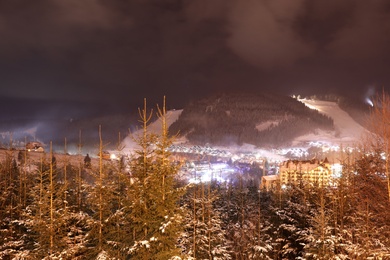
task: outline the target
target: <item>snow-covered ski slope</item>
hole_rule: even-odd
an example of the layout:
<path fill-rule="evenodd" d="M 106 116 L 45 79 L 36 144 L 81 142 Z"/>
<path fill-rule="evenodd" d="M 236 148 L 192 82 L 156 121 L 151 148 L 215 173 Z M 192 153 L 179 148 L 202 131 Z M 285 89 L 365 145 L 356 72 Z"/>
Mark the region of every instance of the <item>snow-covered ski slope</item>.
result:
<path fill-rule="evenodd" d="M 182 110 L 168 110 L 166 114 L 166 122 L 168 127 L 174 122 L 176 121 L 182 112 Z M 162 130 L 162 123 L 161 119 L 157 119 L 148 126 L 148 131 L 155 134 L 161 134 Z M 136 134 L 143 131 L 142 130 L 138 130 L 135 134 Z"/>
<path fill-rule="evenodd" d="M 328 116 L 333 119 L 335 131 L 331 131 L 327 132 L 318 130 L 311 134 L 302 136 L 294 140 L 294 144 L 313 142 L 325 142 L 335 144 L 333 145 L 347 144 L 349 145 L 358 144 L 363 137 L 368 133 L 366 129 L 359 124 L 346 112 L 340 108 L 336 102 L 315 100 L 309 99 L 298 99 L 299 101 L 304 103 L 307 106 L 312 109 L 318 110 L 319 112 Z"/>
<path fill-rule="evenodd" d="M 125 148 L 123 149 L 127 150 L 131 150 L 130 151 L 135 148 L 137 146 L 133 138 L 137 139 L 142 133 L 143 129 L 138 129 L 129 136 L 128 136 L 123 140 L 122 144 Z M 166 122 L 168 127 L 174 122 L 176 121 L 182 112 L 182 110 L 169 110 L 168 112 L 167 110 Z M 150 133 L 157 134 L 161 134 L 162 132 L 162 123 L 160 119 L 158 119 L 148 125 L 148 132 Z"/>
<path fill-rule="evenodd" d="M 367 135 L 368 131 L 354 120 L 349 114 L 340 108 L 336 102 L 305 99 L 297 99 L 310 108 L 317 110 L 333 119 L 335 131 L 325 131 L 317 129 L 313 129 L 312 133 L 301 136 L 295 139 L 292 143 L 291 148 L 296 147 L 302 147 L 300 148 L 311 146 L 316 143 L 326 144 L 332 146 L 337 146 L 342 145 L 353 146 L 358 145 L 361 140 Z M 128 153 L 135 148 L 138 148 L 133 139 L 142 134 L 142 129 L 139 129 L 123 140 L 123 144 Z M 167 112 L 167 125 L 169 126 L 176 121 L 182 112 L 182 110 L 171 110 Z M 160 134 L 162 130 L 161 120 L 156 120 L 149 125 L 148 129 L 151 133 Z M 187 140 L 184 136 L 179 139 L 177 139 L 175 143 L 186 143 Z"/>

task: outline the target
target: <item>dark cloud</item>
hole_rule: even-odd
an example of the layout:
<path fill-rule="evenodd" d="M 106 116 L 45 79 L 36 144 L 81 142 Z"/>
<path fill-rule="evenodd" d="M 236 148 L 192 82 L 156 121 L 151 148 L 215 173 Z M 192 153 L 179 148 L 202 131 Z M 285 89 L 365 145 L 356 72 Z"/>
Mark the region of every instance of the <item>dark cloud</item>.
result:
<path fill-rule="evenodd" d="M 167 95 L 169 103 L 177 107 L 183 105 L 191 99 L 217 92 L 234 90 L 255 91 L 273 90 L 288 93 L 342 92 L 364 95 L 370 85 L 388 88 L 390 81 L 389 70 L 390 8 L 387 0 L 360 1 L 346 0 L 313 1 L 305 0 L 197 0 L 136 0 L 132 1 L 76 0 L 17 0 L 0 2 L 0 95 L 4 96 L 54 99 L 98 101 L 116 109 L 130 109 L 141 104 L 145 96 L 153 104 L 160 101 L 163 95 Z"/>
<path fill-rule="evenodd" d="M 232 49 L 235 52 L 245 60 L 257 66 L 261 69 L 280 67 L 291 65 L 313 53 L 313 47 L 309 42 L 305 42 L 295 31 L 293 26 L 298 15 L 303 12 L 304 0 L 290 1 L 281 0 L 271 1 L 243 1 L 235 0 L 232 5 L 229 14 L 229 30 L 231 34 L 228 40 L 228 44 Z"/>
<path fill-rule="evenodd" d="M 389 44 L 390 21 L 389 8 L 389 3 L 386 1 L 373 1 L 371 2 L 363 2 L 355 6 L 349 20 L 342 29 L 337 32 L 333 41 L 329 44 L 328 49 L 334 59 L 338 59 L 355 62 L 361 62 L 380 61 L 384 54 L 387 58 L 389 54 L 388 48 Z"/>
<path fill-rule="evenodd" d="M 39 0 L 35 1 L 8 1 L 2 4 L 0 14 L 0 32 L 2 36 L 1 44 L 3 52 L 7 52 L 11 56 L 18 57 L 28 55 L 31 51 L 49 53 L 54 56 L 59 55 L 71 48 L 77 47 L 82 42 L 87 41 L 87 36 L 99 30 L 108 30 L 114 26 L 113 22 L 113 13 L 98 2 L 94 0 L 79 1 L 75 0 L 64 1 L 60 0 Z"/>

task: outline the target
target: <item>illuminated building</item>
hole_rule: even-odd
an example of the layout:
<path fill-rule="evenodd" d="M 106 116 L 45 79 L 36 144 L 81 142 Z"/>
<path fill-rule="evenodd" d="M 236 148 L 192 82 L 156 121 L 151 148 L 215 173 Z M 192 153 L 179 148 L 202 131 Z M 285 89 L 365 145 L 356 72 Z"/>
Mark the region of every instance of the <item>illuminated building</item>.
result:
<path fill-rule="evenodd" d="M 332 176 L 331 166 L 326 157 L 325 160 L 321 161 L 317 159 L 307 160 L 290 160 L 283 162 L 280 166 L 279 171 L 279 175 L 281 184 L 289 186 L 294 185 L 298 186 L 302 185 L 306 186 L 308 185 L 329 186 Z"/>

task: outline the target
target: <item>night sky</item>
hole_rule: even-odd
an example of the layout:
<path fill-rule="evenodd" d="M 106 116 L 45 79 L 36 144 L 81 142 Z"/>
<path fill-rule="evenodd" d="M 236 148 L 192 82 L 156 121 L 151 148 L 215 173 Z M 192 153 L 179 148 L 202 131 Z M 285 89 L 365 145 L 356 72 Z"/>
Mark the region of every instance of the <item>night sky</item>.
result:
<path fill-rule="evenodd" d="M 0 98 L 7 99 L 21 98 L 47 101 L 93 103 L 118 111 L 142 106 L 143 98 L 147 98 L 151 104 L 159 103 L 166 94 L 169 107 L 180 108 L 191 100 L 222 92 L 245 91 L 259 93 L 263 91 L 275 91 L 287 94 L 337 93 L 362 98 L 370 91 L 390 88 L 390 0 L 357 1 L 353 0 L 330 0 L 322 1 L 300 0 L 101 0 L 5 0 L 0 2 Z"/>

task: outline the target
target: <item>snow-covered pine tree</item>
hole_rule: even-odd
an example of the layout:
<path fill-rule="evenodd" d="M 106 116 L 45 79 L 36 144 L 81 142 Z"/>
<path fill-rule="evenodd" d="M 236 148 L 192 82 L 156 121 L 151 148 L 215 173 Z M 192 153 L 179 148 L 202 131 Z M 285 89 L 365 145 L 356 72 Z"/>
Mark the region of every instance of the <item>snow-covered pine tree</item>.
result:
<path fill-rule="evenodd" d="M 232 183 L 228 186 L 227 191 L 227 215 L 225 216 L 227 224 L 226 229 L 229 241 L 231 241 L 231 249 L 233 258 L 239 259 L 243 259 L 247 257 L 247 253 L 249 253 L 249 249 L 247 248 L 248 242 L 249 237 L 252 232 L 250 230 L 247 234 L 248 229 L 254 230 L 256 225 L 247 219 L 247 209 L 246 205 L 251 203 L 247 199 L 247 195 L 249 191 L 246 186 L 245 186 L 241 175 L 238 175 L 239 180 L 237 185 Z"/>
<path fill-rule="evenodd" d="M 368 122 L 368 128 L 372 134 L 370 142 L 376 147 L 380 147 L 382 151 L 382 156 L 384 159 L 384 173 L 386 180 L 387 198 L 390 203 L 390 129 L 389 125 L 390 119 L 390 95 L 383 90 L 381 94 L 377 94 L 372 108 Z"/>
<path fill-rule="evenodd" d="M 341 174 L 333 176 L 333 180 L 330 188 L 329 186 L 325 194 L 329 203 L 326 208 L 326 210 L 329 214 L 329 226 L 327 229 L 331 228 L 331 239 L 334 243 L 333 248 L 334 246 L 335 257 L 342 259 L 348 256 L 347 249 L 352 242 L 351 239 L 351 229 L 349 228 L 354 226 L 352 217 L 355 209 L 352 203 L 354 195 L 352 190 L 354 181 L 353 179 L 354 173 L 354 168 L 352 164 L 354 156 L 348 148 L 344 150 L 341 146 L 339 159 L 337 160 L 341 162 L 342 169 Z"/>
<path fill-rule="evenodd" d="M 168 130 L 168 117 L 166 109 L 166 100 L 164 95 L 162 107 L 157 106 L 157 115 L 161 125 L 161 132 L 157 140 L 155 152 L 154 174 L 156 178 L 154 179 L 156 187 L 156 192 L 155 196 L 156 200 L 156 215 L 160 217 L 161 225 L 160 223 L 159 232 L 156 236 L 158 245 L 156 249 L 157 251 L 156 258 L 161 259 L 168 259 L 181 256 L 181 250 L 178 246 L 179 235 L 183 231 L 184 227 L 182 222 L 183 220 L 184 213 L 179 203 L 185 192 L 185 187 L 180 187 L 177 178 L 178 173 L 181 166 L 180 164 L 172 161 L 169 149 L 172 144 L 174 137 L 170 137 Z"/>
<path fill-rule="evenodd" d="M 24 185 L 23 176 L 20 172 L 13 154 L 12 149 L 10 153 L 6 152 L 5 160 L 0 163 L 0 238 L 0 258 L 8 258 L 23 247 L 24 242 L 22 238 L 24 230 L 23 225 L 21 225 L 19 220 L 22 214 L 24 198 L 22 189 Z"/>
<path fill-rule="evenodd" d="M 310 220 L 311 210 L 308 206 L 305 197 L 304 192 L 296 186 L 292 186 L 282 190 L 283 196 L 276 198 L 270 206 L 270 216 L 269 220 L 270 228 L 268 228 L 267 232 L 272 238 L 271 244 L 273 248 L 272 257 L 274 259 L 299 259 L 303 254 L 303 247 L 309 242 L 308 237 L 310 229 Z"/>
<path fill-rule="evenodd" d="M 308 232 L 306 240 L 307 242 L 304 247 L 304 255 L 305 259 L 342 259 L 347 256 L 340 250 L 340 244 L 342 240 L 339 233 L 335 234 L 335 228 L 332 221 L 334 213 L 332 205 L 333 205 L 332 195 L 328 188 L 322 182 L 321 185 L 314 187 L 311 191 L 311 199 L 314 207 L 311 213 L 308 217 L 310 220 L 310 232 Z"/>
<path fill-rule="evenodd" d="M 65 137 L 64 148 L 64 153 L 63 160 L 57 163 L 58 165 L 56 169 L 56 180 L 58 187 L 58 196 L 61 196 L 61 203 L 56 210 L 61 213 L 60 228 L 62 231 L 62 239 L 66 245 L 60 253 L 59 257 L 67 259 L 77 259 L 86 253 L 87 244 L 89 240 L 87 235 L 90 230 L 91 217 L 87 213 L 80 210 L 77 199 L 78 182 L 84 182 L 77 178 L 78 170 L 75 166 L 70 163 L 70 159 L 67 150 L 67 142 Z M 86 183 L 82 186 L 86 188 Z"/>
<path fill-rule="evenodd" d="M 131 205 L 132 201 L 129 195 L 128 189 L 131 184 L 131 179 L 129 174 L 124 171 L 125 164 L 122 152 L 123 147 L 121 144 L 120 132 L 118 135 L 118 141 L 116 155 L 118 156 L 117 160 L 112 160 L 109 164 L 110 187 L 112 188 L 112 192 L 111 211 L 112 213 L 106 221 L 107 226 L 105 235 L 107 246 L 100 256 L 105 255 L 109 256 L 112 259 L 126 259 L 128 256 L 127 250 L 132 244 L 131 236 L 132 232 L 131 226 L 132 226 L 131 217 Z"/>
<path fill-rule="evenodd" d="M 182 230 L 182 213 L 180 209 L 179 201 L 182 194 L 182 189 L 177 186 L 175 178 L 179 167 L 168 159 L 170 155 L 168 151 L 171 141 L 168 137 L 165 106 L 165 98 L 163 108 L 158 110 L 158 116 L 162 123 L 162 131 L 161 135 L 154 134 L 149 132 L 148 127 L 150 121 L 152 117 L 152 111 L 148 114 L 145 99 L 143 110 L 139 109 L 140 121 L 142 125 L 142 135 L 135 137 L 135 139 L 140 148 L 135 151 L 135 155 L 130 161 L 132 183 L 130 187 L 130 198 L 132 199 L 131 212 L 131 216 L 133 245 L 127 250 L 132 259 L 168 259 L 181 256 L 181 250 L 178 246 L 178 240 Z"/>
<path fill-rule="evenodd" d="M 231 241 L 231 249 L 233 258 L 238 259 L 269 259 L 267 255 L 271 249 L 270 245 L 266 242 L 268 235 L 267 233 L 263 232 L 263 224 L 266 218 L 262 218 L 261 210 L 266 208 L 263 202 L 260 201 L 260 196 L 258 187 L 252 182 L 244 182 L 242 176 L 239 175 L 238 185 L 228 185 L 226 192 L 221 193 L 222 200 L 225 204 L 223 211 L 227 212 L 224 215 L 225 228 L 228 236 L 228 240 Z M 263 203 L 263 207 L 259 204 Z"/>
<path fill-rule="evenodd" d="M 116 177 L 111 171 L 112 171 L 110 163 L 105 163 L 103 160 L 103 151 L 104 147 L 101 126 L 99 126 L 99 163 L 97 168 L 92 167 L 91 172 L 94 178 L 94 185 L 90 187 L 86 201 L 87 209 L 91 210 L 91 229 L 88 234 L 87 249 L 87 257 L 91 258 L 95 257 L 103 251 L 110 256 L 116 254 L 116 249 L 112 251 L 112 246 L 107 243 L 109 240 L 109 234 L 113 232 L 113 229 L 116 229 L 115 221 L 114 215 L 117 209 L 115 190 L 117 188 Z"/>
<path fill-rule="evenodd" d="M 254 185 L 251 182 L 248 187 L 248 194 L 246 203 L 247 207 L 248 222 L 252 224 L 247 226 L 250 227 L 250 235 L 248 241 L 248 259 L 257 259 L 270 260 L 273 259 L 269 256 L 272 251 L 272 247 L 270 244 L 270 236 L 266 232 L 268 225 L 268 219 L 267 212 L 268 204 L 267 195 L 259 189 L 258 185 Z M 256 225 L 252 227 L 253 223 Z"/>
<path fill-rule="evenodd" d="M 354 211 L 350 217 L 352 221 L 349 227 L 351 238 L 351 245 L 349 248 L 349 253 L 351 257 L 375 258 L 376 257 L 390 257 L 390 203 L 387 197 L 386 165 L 386 160 L 383 159 L 382 150 L 378 149 L 371 153 L 362 153 L 361 158 L 356 161 L 355 170 L 355 174 L 352 176 L 354 185 L 351 187 L 354 195 L 352 200 Z"/>
<path fill-rule="evenodd" d="M 217 196 L 216 192 L 211 190 L 211 183 L 201 183 L 199 184 L 194 184 L 187 194 L 187 206 L 189 207 L 186 218 L 186 229 L 187 239 L 184 248 L 186 248 L 186 254 L 192 258 L 190 259 L 232 259 L 229 247 L 230 243 L 228 242 L 225 230 L 224 230 L 220 212 L 215 207 Z"/>
<path fill-rule="evenodd" d="M 145 99 L 143 110 L 139 109 L 140 122 L 142 125 L 142 135 L 134 137 L 136 143 L 138 144 L 139 148 L 132 157 L 129 162 L 131 177 L 131 185 L 129 188 L 129 197 L 131 200 L 129 217 L 131 220 L 131 239 L 126 249 L 128 255 L 132 255 L 136 259 L 146 259 L 151 256 L 148 251 L 150 247 L 150 242 L 154 242 L 154 237 L 150 233 L 149 227 L 153 221 L 150 207 L 154 204 L 149 195 L 147 190 L 152 189 L 156 188 L 151 186 L 149 180 L 153 172 L 152 168 L 153 158 L 152 159 L 154 145 L 157 139 L 156 135 L 148 132 L 148 126 L 153 115 L 153 109 L 148 114 Z"/>
<path fill-rule="evenodd" d="M 28 234 L 31 250 L 31 256 L 37 258 L 43 259 L 46 257 L 52 257 L 59 256 L 63 250 L 67 248 L 67 242 L 64 238 L 64 217 L 62 209 L 63 203 L 60 185 L 55 181 L 57 172 L 54 164 L 55 162 L 52 150 L 52 145 L 50 142 L 50 153 L 47 161 L 45 154 L 41 157 L 38 173 L 35 179 L 35 185 L 32 189 L 30 195 L 32 200 L 31 204 L 27 206 L 26 211 L 27 222 L 29 227 L 30 232 Z"/>

